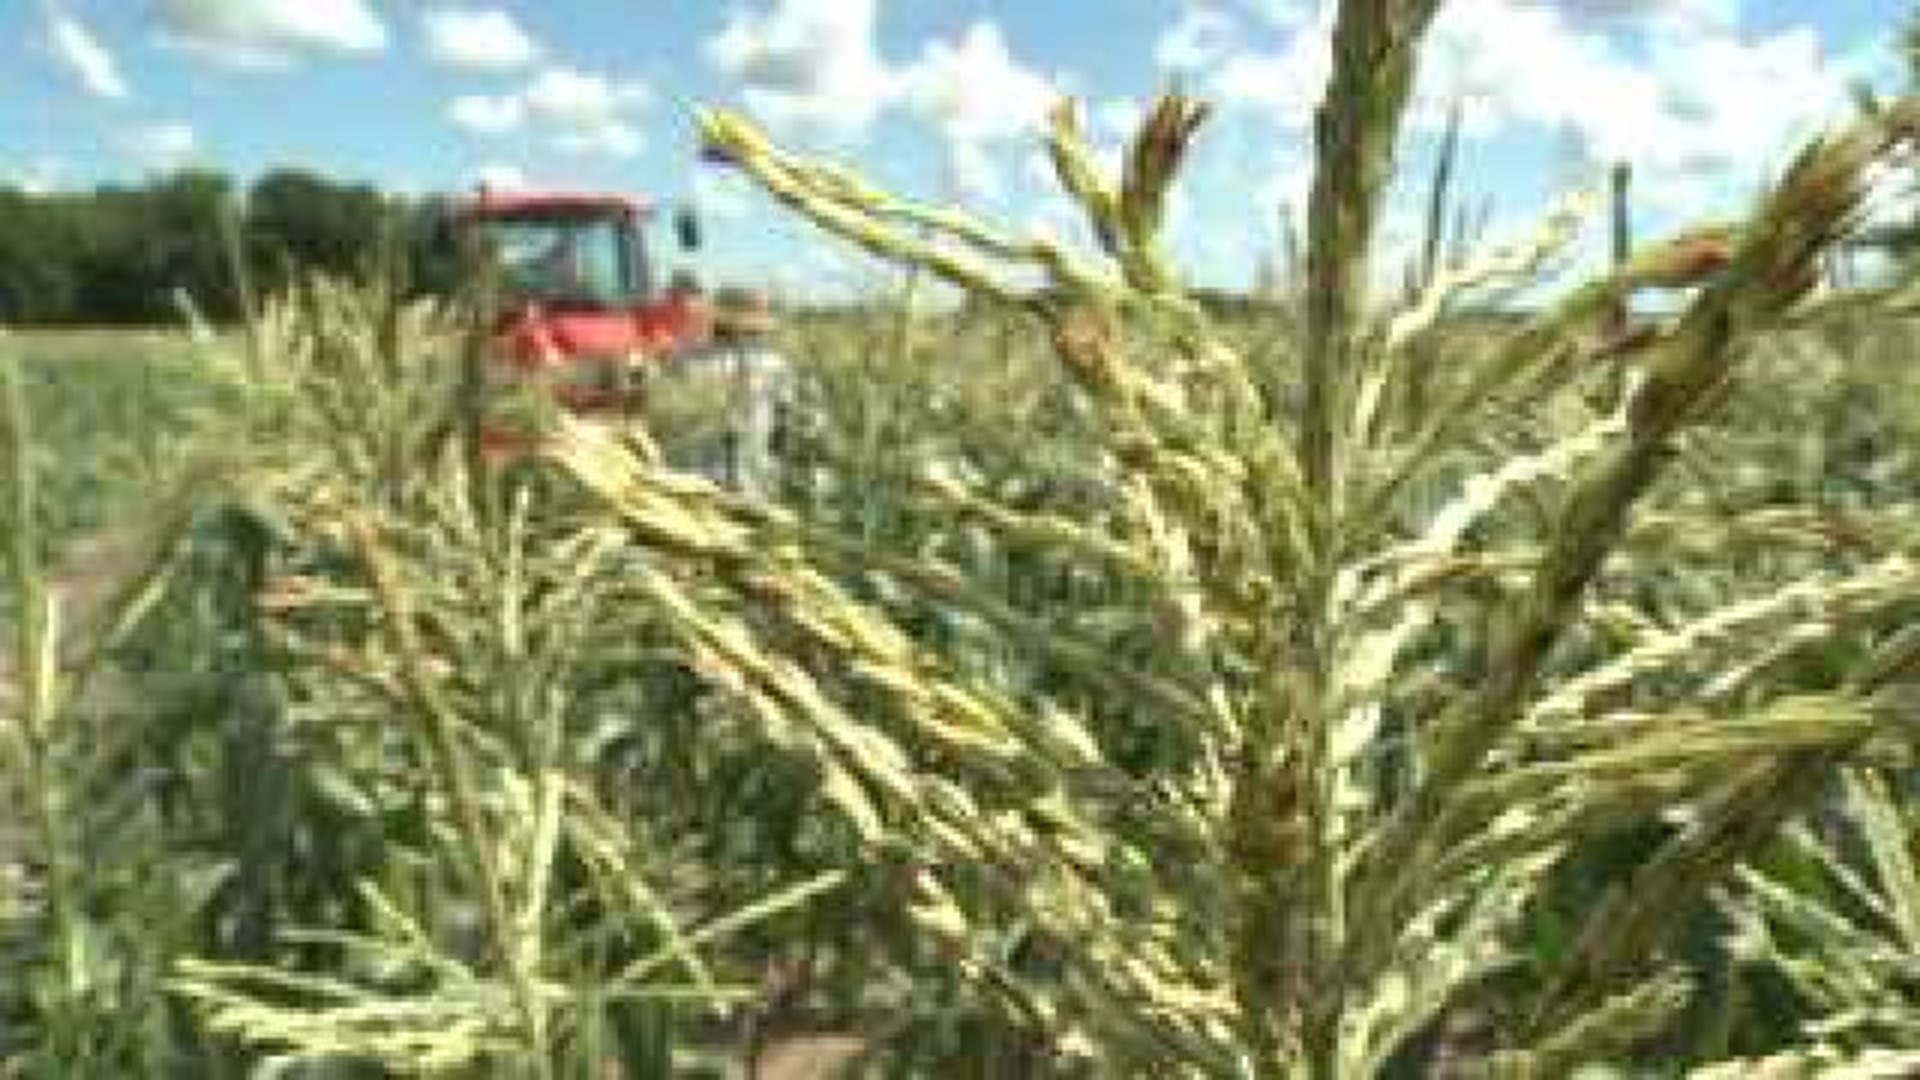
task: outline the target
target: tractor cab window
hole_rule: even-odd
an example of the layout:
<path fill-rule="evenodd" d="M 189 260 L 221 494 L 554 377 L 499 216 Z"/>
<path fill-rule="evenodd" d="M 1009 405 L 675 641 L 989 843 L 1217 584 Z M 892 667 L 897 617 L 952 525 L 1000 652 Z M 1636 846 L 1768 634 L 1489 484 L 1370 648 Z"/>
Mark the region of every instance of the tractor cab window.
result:
<path fill-rule="evenodd" d="M 501 285 L 507 294 L 558 307 L 614 308 L 630 306 L 642 300 L 648 291 L 643 254 L 635 249 L 639 235 L 626 218 L 616 215 L 544 215 L 490 220 L 485 226 L 501 273 Z"/>

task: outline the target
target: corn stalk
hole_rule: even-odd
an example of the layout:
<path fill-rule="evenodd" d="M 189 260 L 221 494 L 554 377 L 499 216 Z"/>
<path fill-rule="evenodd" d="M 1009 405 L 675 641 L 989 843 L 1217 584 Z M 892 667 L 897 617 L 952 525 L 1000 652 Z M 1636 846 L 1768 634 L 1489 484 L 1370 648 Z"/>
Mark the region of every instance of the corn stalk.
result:
<path fill-rule="evenodd" d="M 1344 3 L 1334 26 L 1335 71 L 1315 127 L 1319 153 L 1308 241 L 1306 329 L 1296 351 L 1297 407 L 1193 306 L 1159 244 L 1160 205 L 1208 110 L 1179 94 L 1161 98 L 1135 135 L 1118 178 L 1095 169 L 1069 103 L 1055 112 L 1047 144 L 1061 186 L 1087 216 L 1100 250 L 1085 256 L 876 190 L 848 170 L 782 153 L 741 116 L 709 110 L 700 121 L 712 151 L 829 233 L 1036 317 L 1066 372 L 1101 411 L 1121 545 L 1140 554 L 1175 591 L 1170 640 L 1219 675 L 1198 709 L 1170 710 L 1165 719 L 1203 734 L 1223 767 L 1212 777 L 1167 777 L 1193 790 L 1232 912 L 1214 959 L 1183 972 L 1194 994 L 1232 994 L 1233 1071 L 1244 1076 L 1371 1076 L 1497 969 L 1514 963 L 1513 928 L 1562 860 L 1612 832 L 1668 814 L 1703 814 L 1700 831 L 1675 837 L 1621 893 L 1626 907 L 1598 906 L 1580 948 L 1538 972 L 1546 996 L 1510 1046 L 1485 1062 L 1505 1074 L 1549 1075 L 1574 1062 L 1624 1056 L 1685 1001 L 1685 985 L 1658 964 L 1675 917 L 1817 799 L 1823 777 L 1892 719 L 1890 707 L 1865 683 L 1817 696 L 1763 698 L 1720 709 L 1577 710 L 1548 759 L 1522 765 L 1544 734 L 1521 724 L 1537 702 L 1553 701 L 1554 657 L 1588 622 L 1587 602 L 1687 432 L 1703 424 L 1754 342 L 1793 323 L 1821 258 L 1853 226 L 1871 168 L 1913 135 L 1920 104 L 1904 103 L 1806 150 L 1743 226 L 1695 229 L 1640 249 L 1449 376 L 1440 406 L 1402 426 L 1375 422 L 1410 363 L 1436 355 L 1431 339 L 1450 302 L 1480 284 L 1523 275 L 1569 235 L 1558 220 L 1533 245 L 1439 275 L 1384 335 L 1365 297 L 1376 220 L 1422 34 L 1437 3 Z M 1476 609 L 1452 591 L 1458 581 L 1495 583 L 1507 597 L 1480 613 L 1476 683 L 1410 697 L 1411 653 Z M 1676 324 L 1626 340 L 1604 336 L 1612 313 L 1646 288 L 1699 291 Z M 1513 408 L 1554 409 L 1534 449 L 1480 459 L 1469 427 Z M 1881 568 L 1851 569 L 1799 597 L 1817 607 L 1871 594 L 1890 606 L 1910 583 L 1898 558 Z M 1542 527 L 1519 552 L 1466 551 L 1523 496 L 1545 501 Z M 1604 356 L 1631 366 L 1630 392 L 1601 411 L 1559 393 Z M 1645 652 L 1597 670 L 1638 690 L 1657 684 Z M 1865 604 L 1862 623 L 1807 626 L 1816 641 L 1877 626 L 1894 607 Z M 1428 511 L 1427 492 L 1463 461 L 1477 463 L 1454 499 Z M 1050 287 L 1022 292 L 1011 269 L 1040 270 Z M 613 466 L 567 455 L 576 473 L 602 476 Z M 1013 535 L 1024 515 L 1004 510 L 985 515 Z M 1410 427 L 1410 446 L 1384 445 L 1379 433 Z M 1087 794 L 1064 783 L 1069 807 Z M 976 692 L 939 681 L 941 695 Z"/>

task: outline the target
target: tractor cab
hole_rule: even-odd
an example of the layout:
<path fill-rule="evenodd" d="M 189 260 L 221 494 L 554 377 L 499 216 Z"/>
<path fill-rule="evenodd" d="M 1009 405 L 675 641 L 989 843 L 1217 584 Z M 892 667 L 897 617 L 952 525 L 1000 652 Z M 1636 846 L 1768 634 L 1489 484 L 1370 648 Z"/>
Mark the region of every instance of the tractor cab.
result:
<path fill-rule="evenodd" d="M 727 486 L 743 490 L 766 490 L 775 471 L 774 446 L 791 402 L 792 369 L 767 343 L 773 320 L 763 297 L 738 290 L 719 289 L 710 305 L 689 273 L 663 280 L 650 205 L 616 194 L 500 193 L 484 189 L 455 207 L 453 223 L 479 253 L 496 289 L 498 318 L 486 364 L 480 444 L 486 458 L 500 464 L 526 455 L 535 442 L 528 424 L 497 404 L 533 392 L 582 419 L 620 428 L 639 419 L 645 387 L 657 386 L 671 402 L 698 401 L 695 425 L 677 425 L 685 410 L 657 409 L 651 419 L 675 435 L 668 459 Z M 701 248 L 700 224 L 688 211 L 674 216 L 676 246 L 685 254 Z"/>
<path fill-rule="evenodd" d="M 688 281 L 664 282 L 655 254 L 654 209 L 641 201 L 620 195 L 498 192 L 484 188 L 454 208 L 454 223 L 483 259 L 494 283 L 498 314 L 485 383 L 495 391 L 538 388 L 571 412 L 588 419 L 617 420 L 626 417 L 648 368 L 677 353 L 698 348 L 709 340 L 712 325 L 696 288 Z M 483 428 L 483 443 L 494 456 L 513 456 L 525 441 L 502 426 Z M 679 245 L 688 252 L 700 246 L 698 224 L 689 214 L 676 217 Z"/>

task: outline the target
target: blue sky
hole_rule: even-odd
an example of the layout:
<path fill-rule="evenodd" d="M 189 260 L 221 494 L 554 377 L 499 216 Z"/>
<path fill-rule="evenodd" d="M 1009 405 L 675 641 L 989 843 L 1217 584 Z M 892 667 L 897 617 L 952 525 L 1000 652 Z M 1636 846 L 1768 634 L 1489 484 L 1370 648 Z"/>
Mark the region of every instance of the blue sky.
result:
<path fill-rule="evenodd" d="M 1173 76 L 1219 107 L 1173 210 L 1174 243 L 1205 283 L 1243 282 L 1273 247 L 1280 203 L 1302 198 L 1311 173 L 1310 118 L 1323 82 L 1330 3 L 1319 0 L 449 0 L 0 0 L 0 178 L 33 187 L 84 186 L 184 164 L 214 165 L 245 177 L 276 164 L 295 164 L 416 191 L 468 186 L 478 178 L 699 197 L 723 274 L 788 289 L 872 280 L 873 268 L 816 239 L 764 199 L 694 162 L 690 109 L 704 103 L 746 108 L 788 145 L 860 159 L 876 179 L 923 197 L 959 199 L 1012 226 L 1079 238 L 1078 227 L 1045 182 L 1034 125 L 1060 92 L 1082 99 L 1101 144 L 1113 149 L 1144 98 Z M 1449 0 L 1434 31 L 1404 152 L 1409 178 L 1388 216 L 1387 244 L 1409 243 L 1417 216 L 1417 182 L 1448 102 L 1461 101 L 1469 119 L 1463 183 L 1492 202 L 1497 229 L 1523 228 L 1555 194 L 1593 178 L 1604 160 L 1634 160 L 1644 229 L 1737 210 L 1796 140 L 1845 112 L 1850 79 L 1896 88 L 1902 75 L 1889 44 L 1905 0 Z"/>

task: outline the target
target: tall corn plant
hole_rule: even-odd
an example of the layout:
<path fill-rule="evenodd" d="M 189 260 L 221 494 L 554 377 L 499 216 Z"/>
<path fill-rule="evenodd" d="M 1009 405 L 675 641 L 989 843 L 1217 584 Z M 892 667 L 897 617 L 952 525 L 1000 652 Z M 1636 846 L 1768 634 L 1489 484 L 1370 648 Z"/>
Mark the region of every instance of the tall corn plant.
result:
<path fill-rule="evenodd" d="M 1335 71 L 1318 118 L 1303 333 L 1277 356 L 1235 348 L 1192 301 L 1162 246 L 1163 202 L 1207 110 L 1181 95 L 1161 98 L 1132 141 L 1121 176 L 1101 175 L 1069 105 L 1056 110 L 1048 145 L 1061 185 L 1087 215 L 1102 250 L 1084 255 L 878 191 L 848 170 L 783 153 L 733 113 L 701 116 L 714 151 L 828 232 L 1034 317 L 1100 422 L 1082 471 L 1099 482 L 1097 517 L 1003 504 L 952 475 L 927 475 L 923 492 L 1009 541 L 1124 574 L 1174 670 L 1141 679 L 1070 632 L 1021 637 L 1022 647 L 1101 669 L 1201 749 L 1178 763 L 1128 770 L 1082 699 L 1013 688 L 964 668 L 899 625 L 873 591 L 909 591 L 1015 636 L 1027 627 L 938 553 L 904 557 L 657 469 L 645 458 L 563 423 L 550 453 L 658 557 L 631 573 L 688 667 L 758 720 L 762 738 L 810 763 L 816 812 L 860 841 L 845 854 L 903 907 L 913 934 L 896 949 L 929 951 L 1044 1047 L 1048 1067 L 1125 1073 L 1340 1077 L 1379 1075 L 1495 980 L 1524 990 L 1489 1045 L 1455 1048 L 1477 1075 L 1561 1075 L 1578 1063 L 1629 1061 L 1667 1028 L 1689 996 L 1673 935 L 1790 820 L 1816 806 L 1839 764 L 1892 731 L 1914 641 L 1887 629 L 1917 583 L 1910 530 L 1893 528 L 1876 558 L 1830 552 L 1823 575 L 1660 610 L 1628 570 L 1658 567 L 1662 549 L 1642 510 L 1664 503 L 1683 530 L 1712 525 L 1745 538 L 1804 543 L 1823 524 L 1816 513 L 1781 532 L 1688 498 L 1681 464 L 1760 343 L 1845 302 L 1809 299 L 1820 257 L 1852 227 L 1872 167 L 1913 134 L 1920 102 L 1902 102 L 1804 150 L 1740 226 L 1696 230 L 1650 246 L 1478 350 L 1440 350 L 1436 403 L 1414 416 L 1400 412 L 1418 358 L 1452 304 L 1475 289 L 1524 281 L 1569 234 L 1572 216 L 1555 217 L 1538 239 L 1440 275 L 1408 309 L 1382 313 L 1366 302 L 1375 224 L 1432 0 L 1342 3 L 1334 31 Z M 1521 936 L 1563 870 L 1601 842 L 1646 829 L 1651 847 L 1579 902 L 1561 948 L 1527 951 Z M 1796 641 L 1842 643 L 1854 659 L 1828 678 L 1786 677 L 1753 647 L 1761 628 Z M 1680 317 L 1624 338 L 1601 332 L 1624 297 L 1644 287 L 1693 290 Z M 1607 364 L 1631 365 L 1617 407 L 1594 384 Z M 1019 275 L 1038 270 L 1051 287 L 1024 292 Z"/>
<path fill-rule="evenodd" d="M 1723 903 L 1738 929 L 1734 940 L 1745 983 L 1754 986 L 1753 997 L 1770 977 L 1782 977 L 1805 1015 L 1793 1047 L 1761 1058 L 1730 1062 L 1713 1075 L 1749 1075 L 1755 1070 L 1814 1072 L 1852 1067 L 1855 1075 L 1901 1076 L 1920 1067 L 1913 957 L 1920 948 L 1920 876 L 1913 865 L 1913 816 L 1897 773 L 1882 763 L 1864 763 L 1846 770 L 1837 812 L 1829 822 L 1798 824 L 1787 832 L 1781 851 L 1760 865 L 1744 868 L 1723 895 Z"/>
<path fill-rule="evenodd" d="M 618 579 L 631 554 L 615 529 L 542 501 L 513 474 L 475 474 L 460 433 L 469 427 L 462 362 L 485 345 L 484 317 L 427 303 L 403 303 L 379 289 L 317 279 L 264 305 L 249 325 L 249 361 L 235 366 L 253 480 L 238 507 L 264 538 L 263 570 L 246 603 L 260 639 L 259 661 L 278 707 L 269 737 L 291 764 L 287 797 L 305 808 L 300 843 L 315 852 L 329 843 L 303 831 L 318 818 L 367 841 L 328 860 L 348 881 L 294 883 L 321 887 L 320 903 L 283 904 L 255 950 L 214 949 L 176 959 L 172 989 L 212 1031 L 243 1044 L 271 1069 L 376 1065 L 398 1074 L 585 1075 L 613 1067 L 650 1074 L 704 1067 L 698 1052 L 728 1050 L 731 1030 L 712 1016 L 742 996 L 744 976 L 709 957 L 716 947 L 836 886 L 838 872 L 765 882 L 749 897 L 715 892 L 676 835 L 653 831 L 668 815 L 629 783 L 620 755 L 646 739 L 649 612 Z"/>
<path fill-rule="evenodd" d="M 162 456 L 179 467 L 143 507 L 144 514 L 94 545 L 77 573 L 69 561 L 49 561 L 42 484 L 47 477 L 47 454 L 31 423 L 46 401 L 31 400 L 18 353 L 0 357 L 0 526 L 7 540 L 2 553 L 8 653 L 0 661 L 0 789 L 6 797 L 0 844 L 0 958 L 10 976 L 0 988 L 0 1060 L 7 1075 L 165 1074 L 192 1059 L 208 1070 L 220 1067 L 217 1049 L 200 1040 L 165 994 L 166 968 L 174 951 L 192 947 L 223 874 L 216 861 L 173 847 L 155 790 L 165 785 L 139 753 L 140 734 L 119 723 L 127 689 L 112 679 L 108 658 L 159 600 L 174 569 L 174 553 L 193 526 L 199 501 L 231 482 L 223 463 L 188 450 Z"/>

